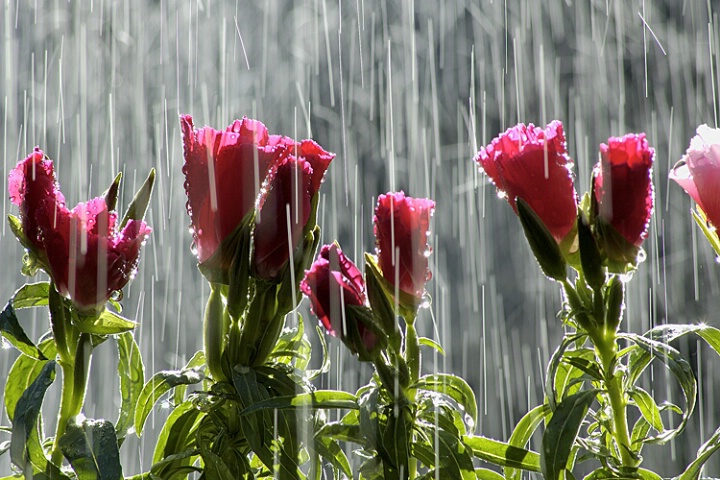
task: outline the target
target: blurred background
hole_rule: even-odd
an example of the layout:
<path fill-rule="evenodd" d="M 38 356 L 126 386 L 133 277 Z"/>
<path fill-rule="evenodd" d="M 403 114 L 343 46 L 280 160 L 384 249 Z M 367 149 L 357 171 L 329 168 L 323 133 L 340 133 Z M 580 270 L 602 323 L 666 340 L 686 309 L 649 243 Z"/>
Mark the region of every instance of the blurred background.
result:
<path fill-rule="evenodd" d="M 646 248 L 647 256 L 630 286 L 624 327 L 638 333 L 658 324 L 706 322 L 720 327 L 720 265 L 690 217 L 690 198 L 667 179 L 668 169 L 682 156 L 699 123 L 717 127 L 720 55 L 720 5 L 713 0 L 445 0 L 438 2 L 370 0 L 183 0 L 85 0 L 79 1 L 5 0 L 0 8 L 0 135 L 4 214 L 18 212 L 7 199 L 7 172 L 38 145 L 53 159 L 69 206 L 104 192 L 118 171 L 123 171 L 122 208 L 153 166 L 159 175 L 147 222 L 155 229 L 144 250 L 136 280 L 124 290 L 124 313 L 140 322 L 136 335 L 144 356 L 147 376 L 162 369 L 178 368 L 201 347 L 201 317 L 208 289 L 191 254 L 181 168 L 183 160 L 178 114 L 191 113 L 196 123 L 221 129 L 243 115 L 263 121 L 271 133 L 313 139 L 337 155 L 321 191 L 320 221 L 325 244 L 335 239 L 360 264 L 363 251 L 373 251 L 372 212 L 377 194 L 402 189 L 410 196 L 433 198 L 437 203 L 432 230 L 432 305 L 421 313 L 420 334 L 441 341 L 448 355 L 425 353 L 424 370 L 452 372 L 467 378 L 479 398 L 477 432 L 507 441 L 514 425 L 530 407 L 542 402 L 544 367 L 562 335 L 559 288 L 541 276 L 513 213 L 471 161 L 479 148 L 516 122 L 544 125 L 554 118 L 563 121 L 579 193 L 586 191 L 601 141 L 630 132 L 645 132 L 656 153 L 654 173 L 656 208 Z M 700 402 L 686 433 L 669 446 L 645 448 L 646 465 L 669 477 L 679 474 L 720 422 L 715 393 L 720 383 L 720 362 L 693 339 L 678 343 L 700 378 Z M 109 341 L 94 356 L 86 416 L 117 418 L 117 380 L 115 350 Z M 332 371 L 322 379 L 322 386 L 353 391 L 370 379 L 371 371 L 346 354 L 339 341 L 329 339 Z M 22 249 L 3 221 L 0 231 L 0 301 L 26 282 L 19 272 Z M 128 440 L 121 451 L 126 475 L 148 469 L 155 439 L 167 411 L 154 414 L 142 440 Z M 660 364 L 647 374 L 642 384 L 658 398 L 682 404 L 681 394 Z M 24 311 L 20 321 L 35 340 L 49 327 L 45 310 Z M 16 355 L 11 349 L 0 351 L 0 378 L 5 377 Z M 720 476 L 720 458 L 713 459 L 705 472 Z M 8 454 L 0 458 L 0 473 L 10 474 Z M 299 312 L 314 325 L 305 300 Z M 49 392 L 50 412 L 60 390 Z M 530 447 L 540 449 L 537 433 Z"/>

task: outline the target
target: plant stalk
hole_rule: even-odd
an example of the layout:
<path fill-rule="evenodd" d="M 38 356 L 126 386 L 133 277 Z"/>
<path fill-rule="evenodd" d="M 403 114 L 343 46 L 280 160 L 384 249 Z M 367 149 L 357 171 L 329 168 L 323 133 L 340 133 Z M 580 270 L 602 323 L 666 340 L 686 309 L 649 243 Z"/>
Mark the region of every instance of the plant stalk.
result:
<path fill-rule="evenodd" d="M 621 376 L 614 375 L 613 368 L 617 350 L 615 339 L 613 334 L 611 339 L 607 339 L 603 341 L 599 339 L 592 340 L 598 340 L 595 346 L 599 354 L 603 367 L 605 378 L 605 384 L 610 402 L 612 411 L 613 435 L 617 444 L 620 453 L 622 465 L 626 467 L 637 467 L 638 463 L 631 452 L 631 443 L 627 420 L 627 404 L 622 386 L 622 380 Z"/>

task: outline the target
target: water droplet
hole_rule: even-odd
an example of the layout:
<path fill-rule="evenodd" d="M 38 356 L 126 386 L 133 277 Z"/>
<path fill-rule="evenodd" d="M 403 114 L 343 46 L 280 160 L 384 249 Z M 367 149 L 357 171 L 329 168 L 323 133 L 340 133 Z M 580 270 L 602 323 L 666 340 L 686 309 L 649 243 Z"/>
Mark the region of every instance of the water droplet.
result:
<path fill-rule="evenodd" d="M 165 400 L 161 402 L 160 407 L 162 409 L 169 409 L 170 407 L 171 406 L 169 401 L 167 400 Z"/>
<path fill-rule="evenodd" d="M 427 245 L 425 251 L 424 249 L 423 255 L 426 259 L 427 258 L 432 254 L 433 250 L 433 248 L 429 245 Z"/>
<path fill-rule="evenodd" d="M 425 291 L 422 296 L 421 298 L 421 302 L 419 306 L 420 309 L 427 309 L 431 306 L 432 302 L 432 297 Z"/>
<path fill-rule="evenodd" d="M 8 349 L 12 346 L 11 345 L 4 337 L 0 337 L 0 348 L 4 350 Z"/>

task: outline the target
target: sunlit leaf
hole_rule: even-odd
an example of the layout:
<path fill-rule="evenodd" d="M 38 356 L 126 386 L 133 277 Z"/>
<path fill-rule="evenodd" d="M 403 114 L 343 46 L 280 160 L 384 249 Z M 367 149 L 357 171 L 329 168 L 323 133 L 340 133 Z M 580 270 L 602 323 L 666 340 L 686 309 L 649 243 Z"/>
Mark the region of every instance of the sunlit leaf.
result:
<path fill-rule="evenodd" d="M 118 355 L 118 372 L 120 379 L 120 383 L 121 405 L 118 419 L 116 423 L 115 429 L 119 443 L 122 444 L 125 437 L 134 420 L 135 410 L 139 397 L 144 385 L 144 367 L 139 348 L 131 332 L 126 332 L 119 335 L 117 339 Z"/>
<path fill-rule="evenodd" d="M 4 387 L 4 398 L 5 410 L 9 418 L 13 418 L 17 403 L 24 392 L 35 380 L 42 370 L 47 361 L 43 360 L 39 360 L 25 355 L 19 355 L 7 374 L 7 380 Z M 39 348 L 42 353 L 47 357 L 52 358 L 56 357 L 56 346 L 54 340 L 51 338 L 40 343 Z"/>
<path fill-rule="evenodd" d="M 479 468 L 475 470 L 475 475 L 477 480 L 503 480 L 505 477 L 496 472 L 487 469 Z"/>
<path fill-rule="evenodd" d="M 106 309 L 99 315 L 87 316 L 73 315 L 74 324 L 80 332 L 101 335 L 109 335 L 118 334 L 133 330 L 137 326 L 136 322 L 127 319 L 107 309 Z"/>
<path fill-rule="evenodd" d="M 435 350 L 439 353 L 444 356 L 446 355 L 445 351 L 440 344 L 433 340 L 429 338 L 425 337 L 419 337 L 418 341 L 419 341 L 420 345 L 426 346 L 431 348 Z"/>
<path fill-rule="evenodd" d="M 673 374 L 678 381 L 682 389 L 687 407 L 683 412 L 681 422 L 677 428 L 663 431 L 656 436 L 646 439 L 646 443 L 654 443 L 663 444 L 678 435 L 685 427 L 694 409 L 696 402 L 697 383 L 691 367 L 678 351 L 669 345 L 660 341 L 653 340 L 643 336 L 628 333 L 620 335 L 634 342 L 650 357 L 644 357 L 634 352 L 630 357 L 628 383 L 631 387 L 637 379 L 638 368 L 645 369 L 641 366 L 646 363 L 646 358 L 656 358 L 663 362 Z M 640 367 L 635 366 L 634 362 L 639 363 Z"/>
<path fill-rule="evenodd" d="M 664 428 L 659 408 L 650 394 L 642 388 L 636 386 L 626 392 L 635 403 L 642 415 L 655 430 L 659 432 L 663 432 Z"/>
<path fill-rule="evenodd" d="M 136 407 L 134 419 L 134 424 L 137 436 L 140 436 L 147 418 L 154 405 L 161 396 L 173 388 L 179 385 L 185 385 L 196 384 L 200 382 L 204 379 L 204 375 L 200 371 L 193 369 L 180 371 L 161 371 L 154 375 L 145 385 L 140 393 Z"/>
<path fill-rule="evenodd" d="M 481 436 L 463 436 L 463 442 L 472 449 L 474 456 L 483 460 L 500 466 L 537 472 L 541 472 L 540 459 L 540 455 L 530 450 L 510 445 L 507 443 Z"/>
<path fill-rule="evenodd" d="M 352 472 L 349 461 L 344 452 L 337 442 L 333 441 L 330 437 L 326 437 L 321 430 L 314 438 L 314 447 L 316 451 L 321 457 L 325 459 L 333 466 L 345 474 L 348 478 L 352 478 Z"/>
<path fill-rule="evenodd" d="M 314 392 L 289 396 L 274 397 L 254 404 L 244 410 L 241 415 L 247 415 L 262 410 L 285 409 L 305 408 L 318 409 L 358 409 L 357 400 L 355 396 L 347 392 L 330 390 L 319 390 Z"/>
<path fill-rule="evenodd" d="M 536 407 L 529 411 L 516 425 L 508 442 L 509 445 L 514 447 L 525 448 L 534 433 L 542 421 L 550 416 L 551 410 L 549 405 L 545 404 Z M 504 472 L 507 480 L 521 480 L 523 472 L 519 469 L 508 467 Z M 538 469 L 539 467 L 539 455 L 538 457 Z"/>
<path fill-rule="evenodd" d="M 580 392 L 566 398 L 558 405 L 551 418 L 543 435 L 540 463 L 543 475 L 548 480 L 558 480 L 566 466 L 581 425 L 591 404 L 599 391 L 594 389 Z"/>
<path fill-rule="evenodd" d="M 29 339 L 24 330 L 20 325 L 17 318 L 11 300 L 0 314 L 0 332 L 13 346 L 26 355 L 38 359 L 46 359 L 36 345 Z"/>
<path fill-rule="evenodd" d="M 557 395 L 557 391 L 561 390 L 556 384 L 556 376 L 559 366 L 561 365 L 563 356 L 566 350 L 572 346 L 578 341 L 587 335 L 581 332 L 580 334 L 565 337 L 558 348 L 554 352 L 549 362 L 546 377 L 545 392 L 549 402 L 550 407 L 553 411 L 556 409 L 557 403 L 562 397 Z"/>
<path fill-rule="evenodd" d="M 13 307 L 16 309 L 20 309 L 38 306 L 44 306 L 48 304 L 49 286 L 49 282 L 40 282 L 36 283 L 26 284 L 15 292 L 12 301 Z"/>
<path fill-rule="evenodd" d="M 205 360 L 204 350 L 198 350 L 191 358 L 184 367 L 183 370 L 198 370 L 204 372 Z M 173 402 L 177 405 L 181 403 L 185 400 L 185 395 L 187 391 L 188 384 L 176 385 L 173 396 Z"/>
<path fill-rule="evenodd" d="M 697 453 L 697 457 L 685 470 L 676 480 L 698 480 L 705 464 L 716 451 L 720 450 L 720 428 L 718 428 L 710 438 L 700 448 Z"/>
<path fill-rule="evenodd" d="M 471 419 L 471 426 L 473 426 L 477 420 L 477 406 L 475 396 L 472 389 L 465 380 L 460 377 L 450 374 L 431 374 L 421 377 L 413 387 L 419 390 L 427 390 L 449 396 L 464 408 L 466 413 Z"/>
<path fill-rule="evenodd" d="M 10 451 L 11 460 L 19 469 L 24 470 L 32 452 L 28 452 L 28 441 L 32 432 L 36 431 L 38 418 L 47 388 L 52 384 L 55 378 L 55 361 L 49 361 L 44 363 L 39 374 L 23 393 L 15 406 L 12 419 L 12 433 Z"/>
<path fill-rule="evenodd" d="M 168 417 L 157 439 L 153 456 L 153 465 L 151 472 L 166 480 L 174 477 L 169 473 L 174 470 L 185 471 L 186 475 L 196 469 L 190 468 L 198 454 L 195 433 L 204 414 L 200 411 L 190 402 L 184 402 L 173 410 Z M 184 478 L 181 474 L 177 478 Z"/>

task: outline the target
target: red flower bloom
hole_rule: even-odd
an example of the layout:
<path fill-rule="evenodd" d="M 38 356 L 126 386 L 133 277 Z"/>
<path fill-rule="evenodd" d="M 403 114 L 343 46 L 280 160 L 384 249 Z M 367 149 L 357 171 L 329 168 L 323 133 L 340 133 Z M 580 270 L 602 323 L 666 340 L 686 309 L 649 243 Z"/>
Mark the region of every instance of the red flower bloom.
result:
<path fill-rule="evenodd" d="M 351 321 L 357 327 L 357 332 L 366 351 L 373 351 L 378 343 L 377 336 L 353 314 L 349 312 L 348 306 L 365 306 L 366 302 L 365 285 L 362 274 L 354 263 L 345 256 L 337 244 L 322 246 L 318 257 L 306 274 L 300 285 L 301 291 L 310 298 L 312 311 L 319 319 L 330 335 L 341 338 L 355 354 L 358 350 L 349 343 L 348 334 Z"/>
<path fill-rule="evenodd" d="M 140 248 L 151 230 L 143 221 L 129 220 L 120 232 L 116 231 L 117 213 L 108 211 L 104 198 L 95 198 L 70 210 L 65 205 L 65 200 L 56 183 L 52 161 L 44 158 L 43 152 L 36 148 L 32 154 L 18 164 L 9 174 L 9 191 L 12 202 L 19 206 L 23 231 L 34 249 L 46 257 L 48 272 L 60 293 L 71 298 L 79 308 L 86 309 L 104 305 L 114 291 L 122 289 L 130 279 L 137 267 Z"/>
<path fill-rule="evenodd" d="M 262 278 L 268 280 L 274 279 L 289 260 L 290 250 L 295 248 L 302 237 L 311 213 L 312 199 L 319 189 L 325 173 L 334 155 L 324 151 L 321 147 L 311 140 L 304 140 L 298 144 L 287 138 L 291 147 L 286 158 L 281 161 L 270 175 L 270 179 L 267 191 L 260 200 L 260 207 L 254 234 L 255 255 L 254 259 L 255 271 Z M 288 245 L 288 237 L 292 240 L 292 246 Z M 288 224 L 288 205 L 290 216 L 290 224 Z"/>
<path fill-rule="evenodd" d="M 676 166 L 670 171 L 670 178 L 677 182 L 695 201 L 706 215 L 709 221 L 716 229 L 720 227 L 720 129 L 714 129 L 702 124 L 697 129 L 697 135 L 692 138 L 686 154 Z"/>
<path fill-rule="evenodd" d="M 202 263 L 213 255 L 224 238 L 234 231 L 248 212 L 253 209 L 267 175 L 274 163 L 283 156 L 294 142 L 281 136 L 269 136 L 266 128 L 261 122 L 244 118 L 233 122 L 224 132 L 208 127 L 194 129 L 191 115 L 181 115 L 180 121 L 183 133 L 185 163 L 182 168 L 186 178 L 184 185 L 188 200 L 187 209 L 191 219 L 194 244 L 199 262 Z"/>
<path fill-rule="evenodd" d="M 647 236 L 650 218 L 652 214 L 654 197 L 651 172 L 655 149 L 650 148 L 643 132 L 639 134 L 628 134 L 620 138 L 611 137 L 607 144 L 600 144 L 601 159 L 594 169 L 594 192 L 597 203 L 597 217 L 602 223 L 612 226 L 630 245 L 639 246 Z"/>
<path fill-rule="evenodd" d="M 517 213 L 516 198 L 522 198 L 540 218 L 559 244 L 570 232 L 576 220 L 577 212 L 577 196 L 573 187 L 572 162 L 566 150 L 566 143 L 561 121 L 554 120 L 543 129 L 532 124 L 527 125 L 519 124 L 507 130 L 478 152 L 475 160 L 481 168 L 491 179 L 499 194 L 507 199 L 513 209 Z"/>
<path fill-rule="evenodd" d="M 374 218 L 374 228 L 380 268 L 386 281 L 413 297 L 420 298 L 424 291 L 425 283 L 431 279 L 431 273 L 428 268 L 428 254 L 431 250 L 428 244 L 429 222 L 435 206 L 433 200 L 407 197 L 402 192 L 379 195 Z M 396 275 L 400 284 L 396 286 Z"/>

